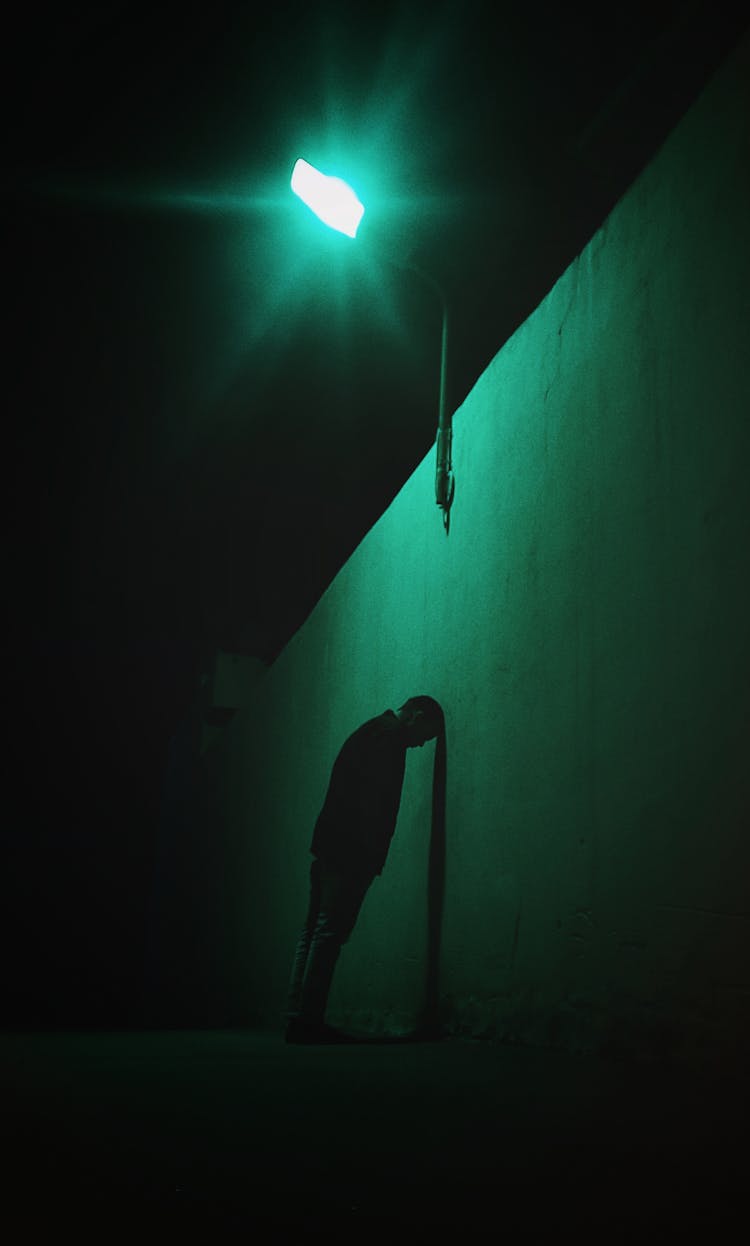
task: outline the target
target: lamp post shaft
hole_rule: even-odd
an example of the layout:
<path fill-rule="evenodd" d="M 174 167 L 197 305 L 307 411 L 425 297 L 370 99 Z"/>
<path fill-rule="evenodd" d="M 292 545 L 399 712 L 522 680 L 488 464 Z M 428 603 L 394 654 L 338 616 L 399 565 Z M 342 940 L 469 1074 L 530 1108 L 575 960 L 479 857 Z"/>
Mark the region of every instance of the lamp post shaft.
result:
<path fill-rule="evenodd" d="M 436 504 L 442 509 L 444 526 L 447 534 L 449 529 L 450 513 L 455 487 L 452 469 L 452 420 L 448 397 L 448 354 L 450 314 L 448 300 L 444 290 L 434 277 L 411 260 L 400 265 L 416 273 L 433 291 L 439 299 L 442 315 L 438 425 L 436 440 L 436 467 L 435 486 Z"/>
<path fill-rule="evenodd" d="M 447 300 L 442 297 L 442 324 L 438 426 L 436 441 L 436 477 L 435 481 L 436 503 L 442 509 L 444 524 L 447 532 L 449 525 L 449 513 L 454 491 L 454 479 L 452 473 L 452 425 L 447 396 L 447 381 L 449 314 Z"/>

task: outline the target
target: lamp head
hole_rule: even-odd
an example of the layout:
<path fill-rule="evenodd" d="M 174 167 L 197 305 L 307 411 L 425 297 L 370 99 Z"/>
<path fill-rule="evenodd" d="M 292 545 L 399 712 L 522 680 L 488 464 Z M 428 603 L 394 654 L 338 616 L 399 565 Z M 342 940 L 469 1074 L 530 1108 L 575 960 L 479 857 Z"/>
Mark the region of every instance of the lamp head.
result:
<path fill-rule="evenodd" d="M 300 157 L 295 163 L 291 179 L 291 189 L 329 227 L 354 238 L 364 212 L 364 207 L 351 187 L 340 178 L 324 174 Z"/>

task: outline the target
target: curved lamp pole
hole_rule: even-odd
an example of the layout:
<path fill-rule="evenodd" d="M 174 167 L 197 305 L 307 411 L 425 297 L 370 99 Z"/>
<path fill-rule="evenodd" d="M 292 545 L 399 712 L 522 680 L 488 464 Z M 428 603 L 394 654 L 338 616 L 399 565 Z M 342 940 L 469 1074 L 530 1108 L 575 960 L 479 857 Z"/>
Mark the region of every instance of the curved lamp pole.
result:
<path fill-rule="evenodd" d="M 352 188 L 341 179 L 324 174 L 302 159 L 297 159 L 293 169 L 290 188 L 329 227 L 354 238 L 365 210 Z M 452 422 L 447 399 L 447 364 L 449 321 L 449 308 L 445 292 L 435 278 L 410 260 L 403 261 L 390 259 L 392 263 L 419 276 L 439 299 L 442 315 L 440 378 L 438 426 L 436 440 L 436 469 L 435 486 L 436 504 L 441 508 L 446 535 L 449 530 L 450 514 L 455 488 L 455 482 L 452 470 Z"/>

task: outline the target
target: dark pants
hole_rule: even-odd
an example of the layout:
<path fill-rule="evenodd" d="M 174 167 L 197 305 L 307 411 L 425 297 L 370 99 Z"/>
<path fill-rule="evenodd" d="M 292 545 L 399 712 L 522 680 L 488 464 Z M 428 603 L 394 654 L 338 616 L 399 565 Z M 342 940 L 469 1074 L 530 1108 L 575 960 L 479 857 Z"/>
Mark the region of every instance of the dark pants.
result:
<path fill-rule="evenodd" d="M 287 1014 L 289 1019 L 298 1019 L 313 1026 L 323 1022 L 333 975 L 342 945 L 347 941 L 353 929 L 372 877 L 343 873 L 315 858 L 310 868 L 310 896 L 307 916 L 297 944 L 290 983 Z"/>

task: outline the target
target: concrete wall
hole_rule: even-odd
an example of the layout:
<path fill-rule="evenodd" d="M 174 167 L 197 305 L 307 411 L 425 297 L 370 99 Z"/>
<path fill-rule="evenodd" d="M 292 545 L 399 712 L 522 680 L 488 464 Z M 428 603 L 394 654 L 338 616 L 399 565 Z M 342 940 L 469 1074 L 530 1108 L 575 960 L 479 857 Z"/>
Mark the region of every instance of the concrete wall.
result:
<path fill-rule="evenodd" d="M 290 958 L 305 905 L 310 834 L 338 746 L 362 719 L 424 691 L 441 699 L 447 714 L 447 843 L 440 988 L 444 1019 L 457 1030 L 570 1049 L 707 1060 L 739 1050 L 750 1035 L 747 731 L 750 617 L 747 564 L 750 533 L 750 59 L 747 43 L 714 80 L 576 261 L 492 362 L 455 416 L 456 499 L 448 538 L 435 508 L 431 451 L 348 562 L 226 733 L 217 762 L 227 819 L 227 868 L 234 901 L 224 962 L 240 1013 L 250 1019 L 280 1025 Z M 330 1019 L 388 1029 L 413 1022 L 422 998 L 425 971 L 432 745 L 409 755 L 401 813 L 387 868 L 372 889 L 333 986 Z"/>

